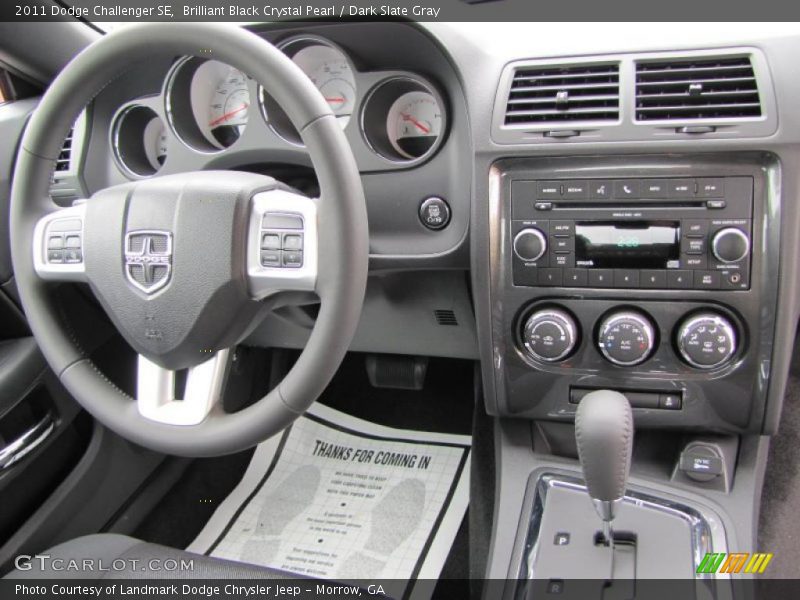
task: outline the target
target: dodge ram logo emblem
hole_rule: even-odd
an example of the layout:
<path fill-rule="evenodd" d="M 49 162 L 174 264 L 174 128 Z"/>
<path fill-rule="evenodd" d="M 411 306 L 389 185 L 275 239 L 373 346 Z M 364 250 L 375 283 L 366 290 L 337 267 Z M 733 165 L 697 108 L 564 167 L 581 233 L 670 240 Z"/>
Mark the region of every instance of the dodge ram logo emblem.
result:
<path fill-rule="evenodd" d="M 127 233 L 125 239 L 124 265 L 126 277 L 134 286 L 147 294 L 152 294 L 166 286 L 170 279 L 172 270 L 172 233 L 165 231 L 146 231 L 140 230 Z"/>

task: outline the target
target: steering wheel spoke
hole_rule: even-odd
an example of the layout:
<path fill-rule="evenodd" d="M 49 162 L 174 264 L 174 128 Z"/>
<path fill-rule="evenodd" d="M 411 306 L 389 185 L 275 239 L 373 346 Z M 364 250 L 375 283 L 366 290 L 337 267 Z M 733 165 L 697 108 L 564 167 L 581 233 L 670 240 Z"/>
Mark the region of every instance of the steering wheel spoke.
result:
<path fill-rule="evenodd" d="M 183 398 L 176 398 L 176 372 L 159 366 L 140 354 L 138 360 L 137 387 L 136 391 L 138 411 L 144 418 L 164 424 L 186 426 L 197 425 L 203 422 L 222 396 L 230 358 L 230 349 L 225 349 L 217 352 L 208 360 L 188 370 Z"/>
<path fill-rule="evenodd" d="M 41 218 L 36 225 L 33 238 L 34 269 L 40 278 L 52 281 L 86 281 L 86 275 L 84 257 L 84 243 L 85 203 L 81 203 L 74 206 L 58 210 L 48 214 Z"/>
<path fill-rule="evenodd" d="M 247 246 L 247 266 L 248 284 L 251 296 L 259 300 L 282 291 L 314 291 L 316 287 L 318 263 L 318 241 L 317 200 L 283 189 L 277 189 L 259 192 L 252 197 Z"/>

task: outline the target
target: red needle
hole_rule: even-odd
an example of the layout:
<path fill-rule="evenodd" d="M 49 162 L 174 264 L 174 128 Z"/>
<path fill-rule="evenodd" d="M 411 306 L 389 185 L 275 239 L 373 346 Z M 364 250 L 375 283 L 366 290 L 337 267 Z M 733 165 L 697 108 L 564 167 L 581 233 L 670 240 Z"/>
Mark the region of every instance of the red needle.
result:
<path fill-rule="evenodd" d="M 330 103 L 332 102 L 337 103 L 341 103 L 345 102 L 345 98 L 340 96 L 336 96 L 338 97 L 326 97 L 325 100 Z"/>
<path fill-rule="evenodd" d="M 246 103 L 241 106 L 222 115 L 216 119 L 212 120 L 209 124 L 209 127 L 213 127 L 222 123 L 228 120 L 235 115 L 243 110 L 247 109 L 250 105 Z"/>
<path fill-rule="evenodd" d="M 421 123 L 412 116 L 408 114 L 404 113 L 400 113 L 403 120 L 412 122 L 415 126 L 425 133 L 430 133 L 430 129 Z"/>

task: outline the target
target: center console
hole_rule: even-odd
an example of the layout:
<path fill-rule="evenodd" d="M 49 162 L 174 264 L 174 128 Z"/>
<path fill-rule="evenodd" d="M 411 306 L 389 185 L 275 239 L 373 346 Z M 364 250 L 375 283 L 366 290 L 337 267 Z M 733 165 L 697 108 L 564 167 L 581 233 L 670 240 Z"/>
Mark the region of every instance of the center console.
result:
<path fill-rule="evenodd" d="M 757 154 L 722 156 L 641 156 L 503 160 L 492 166 L 489 205 L 491 335 L 494 385 L 493 414 L 569 422 L 581 397 L 595 388 L 622 391 L 632 404 L 637 427 L 684 428 L 731 432 L 759 431 L 762 425 L 774 333 L 779 257 L 779 206 L 770 193 L 771 158 Z"/>

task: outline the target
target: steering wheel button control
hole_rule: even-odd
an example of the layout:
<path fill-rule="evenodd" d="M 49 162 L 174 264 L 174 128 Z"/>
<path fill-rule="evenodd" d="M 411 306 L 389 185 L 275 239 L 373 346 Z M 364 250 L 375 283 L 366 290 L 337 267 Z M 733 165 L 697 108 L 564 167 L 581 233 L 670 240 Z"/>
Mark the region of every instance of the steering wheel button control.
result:
<path fill-rule="evenodd" d="M 419 211 L 419 217 L 423 225 L 427 228 L 434 231 L 443 229 L 449 224 L 450 218 L 450 209 L 448 204 L 443 198 L 433 196 L 424 200 L 420 206 Z"/>
<path fill-rule="evenodd" d="M 303 247 L 303 234 L 290 233 L 292 234 L 283 234 L 283 240 L 282 249 L 286 251 L 302 251 Z"/>
<path fill-rule="evenodd" d="M 281 254 L 282 254 L 280 250 L 261 250 L 261 262 L 262 266 L 269 267 L 281 267 Z"/>
<path fill-rule="evenodd" d="M 279 234 L 275 233 L 267 233 L 262 236 L 261 248 L 268 250 L 281 250 L 281 238 Z"/>
<path fill-rule="evenodd" d="M 64 254 L 63 250 L 49 250 L 47 254 L 47 262 L 52 263 L 59 264 L 64 262 Z"/>
<path fill-rule="evenodd" d="M 62 236 L 58 235 L 50 235 L 48 239 L 48 249 L 60 249 L 64 247 L 64 240 Z"/>
<path fill-rule="evenodd" d="M 262 221 L 262 229 L 278 229 L 303 230 L 303 220 L 301 216 L 292 214 L 278 213 L 269 212 L 269 213 L 264 214 Z"/>
<path fill-rule="evenodd" d="M 82 246 L 81 241 L 81 237 L 78 235 L 70 235 L 66 237 L 66 245 L 65 243 L 66 248 L 76 248 L 80 249 Z"/>
<path fill-rule="evenodd" d="M 284 267 L 295 268 L 302 267 L 303 261 L 303 252 L 283 251 L 282 256 L 282 263 Z"/>

